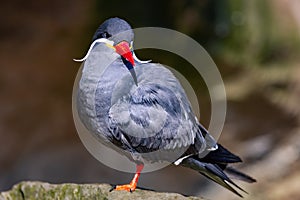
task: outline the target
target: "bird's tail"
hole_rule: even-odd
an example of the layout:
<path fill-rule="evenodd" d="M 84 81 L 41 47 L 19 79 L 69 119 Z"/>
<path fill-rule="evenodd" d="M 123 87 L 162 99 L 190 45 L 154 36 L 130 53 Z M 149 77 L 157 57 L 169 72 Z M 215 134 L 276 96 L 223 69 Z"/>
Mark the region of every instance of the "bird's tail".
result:
<path fill-rule="evenodd" d="M 239 179 L 250 183 L 257 181 L 249 176 L 231 167 L 226 166 L 230 163 L 241 162 L 241 159 L 237 156 L 233 154 L 219 144 L 218 145 L 218 149 L 210 152 L 203 158 L 199 158 L 199 156 L 195 156 L 189 157 L 182 161 L 181 165 L 191 168 L 197 171 L 206 177 L 226 188 L 242 198 L 242 195 L 238 192 L 237 192 L 236 188 L 246 193 L 248 193 L 232 181 L 229 177 L 230 176 L 233 178 Z"/>

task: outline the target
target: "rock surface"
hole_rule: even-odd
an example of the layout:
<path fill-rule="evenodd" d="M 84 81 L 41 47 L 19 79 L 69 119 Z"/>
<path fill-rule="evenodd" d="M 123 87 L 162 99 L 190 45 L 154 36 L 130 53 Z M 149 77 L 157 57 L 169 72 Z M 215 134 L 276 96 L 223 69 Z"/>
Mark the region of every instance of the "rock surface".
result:
<path fill-rule="evenodd" d="M 74 184 L 70 183 L 60 184 L 51 184 L 43 182 L 21 182 L 15 185 L 14 185 L 12 189 L 8 191 L 0 193 L 0 200 L 34 200 L 38 199 L 49 200 L 53 199 L 68 200 L 74 200 L 78 199 L 83 200 L 98 199 L 96 200 L 119 199 L 125 200 L 134 199 L 140 200 L 144 199 L 149 200 L 154 200 L 158 199 L 163 200 L 173 199 L 182 200 L 198 200 L 203 198 L 197 197 L 186 197 L 182 195 L 174 193 L 161 193 L 152 191 L 137 189 L 135 192 L 131 193 L 124 191 L 115 191 L 109 192 L 111 186 L 107 184 Z"/>

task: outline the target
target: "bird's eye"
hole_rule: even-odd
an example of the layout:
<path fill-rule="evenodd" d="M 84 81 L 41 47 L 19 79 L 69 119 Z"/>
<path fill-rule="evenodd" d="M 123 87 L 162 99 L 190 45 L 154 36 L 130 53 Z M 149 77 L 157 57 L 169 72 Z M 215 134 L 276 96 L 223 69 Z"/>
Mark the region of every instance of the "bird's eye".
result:
<path fill-rule="evenodd" d="M 104 31 L 101 35 L 102 38 L 108 38 L 112 36 L 108 33 L 106 31 L 105 33 Z"/>

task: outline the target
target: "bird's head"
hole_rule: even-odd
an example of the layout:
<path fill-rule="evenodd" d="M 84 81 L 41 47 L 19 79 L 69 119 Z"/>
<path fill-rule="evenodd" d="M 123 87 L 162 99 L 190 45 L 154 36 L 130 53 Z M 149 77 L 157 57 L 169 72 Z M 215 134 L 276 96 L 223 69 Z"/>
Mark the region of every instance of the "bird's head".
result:
<path fill-rule="evenodd" d="M 135 62 L 134 62 L 132 45 L 133 43 L 134 34 L 132 29 L 131 27 L 125 20 L 115 17 L 116 18 L 112 18 L 108 19 L 102 23 L 95 33 L 93 37 L 93 41 L 95 41 L 101 38 L 103 38 L 107 39 L 107 45 L 110 46 L 115 49 L 115 52 L 119 54 L 121 57 L 124 64 L 130 72 L 133 78 L 136 85 L 137 85 L 137 80 L 136 75 L 134 69 Z"/>

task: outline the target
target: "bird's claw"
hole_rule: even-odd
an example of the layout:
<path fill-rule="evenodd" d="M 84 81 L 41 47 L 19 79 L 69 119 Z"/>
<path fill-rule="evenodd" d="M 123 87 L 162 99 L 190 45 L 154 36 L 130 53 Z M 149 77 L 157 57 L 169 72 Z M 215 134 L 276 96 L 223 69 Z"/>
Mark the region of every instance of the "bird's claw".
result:
<path fill-rule="evenodd" d="M 108 191 L 111 192 L 116 189 L 116 185 L 112 185 L 111 189 Z"/>
<path fill-rule="evenodd" d="M 135 191 L 136 187 L 136 184 L 131 183 L 131 184 L 120 185 L 116 185 L 112 186 L 113 187 L 109 190 L 110 192 L 114 190 L 120 191 L 124 190 L 122 191 L 127 191 L 133 193 L 131 192 Z"/>

